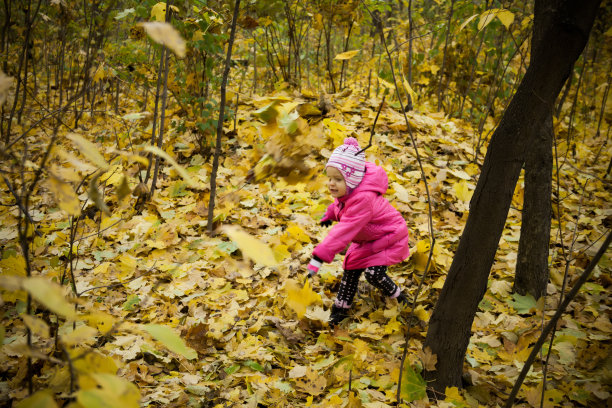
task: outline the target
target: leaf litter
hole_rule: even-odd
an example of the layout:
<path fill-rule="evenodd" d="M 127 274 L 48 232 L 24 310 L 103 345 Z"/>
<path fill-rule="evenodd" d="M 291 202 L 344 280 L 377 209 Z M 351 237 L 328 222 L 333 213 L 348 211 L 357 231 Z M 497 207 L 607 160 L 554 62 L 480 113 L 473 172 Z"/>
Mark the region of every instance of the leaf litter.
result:
<path fill-rule="evenodd" d="M 308 101 L 299 95 L 280 93 L 274 97 L 246 100 L 240 105 L 237 133 L 224 143 L 225 155 L 219 173 L 215 222 L 225 234 L 205 236 L 210 164 L 197 153 L 190 133 L 169 132 L 169 150 L 155 153 L 179 158 L 164 170 L 158 193 L 139 215 L 121 198 L 111 203 L 112 215 L 97 214 L 97 221 L 86 218 L 79 228 L 80 243 L 76 261 L 80 333 L 69 323 L 60 326 L 61 337 L 77 354 L 82 336 L 93 338 L 98 346 L 82 362 L 95 370 L 88 380 L 98 388 L 79 395 L 79 402 L 95 401 L 109 388 L 121 389 L 133 400 L 135 383 L 140 392 L 142 406 L 184 406 L 198 402 L 219 407 L 234 403 L 244 406 L 385 407 L 394 405 L 402 351 L 404 347 L 408 313 L 361 281 L 349 322 L 332 333 L 325 325 L 341 273 L 340 257 L 323 267 L 317 277 L 305 281 L 305 267 L 313 248 L 326 234 L 317 222 L 331 201 L 326 192 L 323 165 L 332 149 L 346 137 L 355 136 L 365 147 L 378 101 L 364 101 L 353 95 L 339 99 L 325 118 L 317 110 L 302 108 Z M 502 402 L 539 335 L 542 319 L 551 316 L 558 301 L 564 264 L 560 247 L 553 250 L 549 296 L 542 302 L 512 293 L 523 185 L 520 179 L 487 290 L 474 322 L 465 361 L 470 384 L 465 390 L 450 389 L 440 406 L 490 406 Z M 478 164 L 471 163 L 475 132 L 463 122 L 425 111 L 408 113 L 434 201 L 434 227 L 437 241 L 430 273 L 414 310 L 419 322 L 411 330 L 401 396 L 413 406 L 435 406 L 427 402 L 421 369 L 435 367 L 438 357 L 422 347 L 428 321 L 463 227 L 478 174 Z M 610 260 L 607 256 L 561 323 L 552 350 L 545 407 L 563 404 L 602 404 L 608 399 L 610 326 Z M 389 270 L 395 281 L 414 295 L 426 263 L 429 246 L 426 194 L 401 114 L 387 105 L 382 111 L 367 158 L 385 167 L 391 186 L 387 196 L 404 216 L 411 232 L 411 258 Z M 580 272 L 611 215 L 605 204 L 611 198 L 601 182 L 567 166 L 562 171 L 562 224 L 553 223 L 552 237 L 563 236 L 566 246 L 577 226 L 576 259 L 570 267 L 570 280 Z M 58 178 L 35 204 L 44 239 L 34 241 L 35 269 L 51 280 L 60 277 L 69 229 L 67 214 L 80 214 L 73 197 Z M 2 362 L 15 376 L 9 385 L 13 397 L 25 396 L 22 386 L 25 326 L 32 328 L 34 346 L 43 351 L 52 349 L 47 324 L 38 317 L 22 319 L 17 312 L 25 300 L 25 292 L 14 289 L 2 292 L 6 317 Z M 79 135 L 66 136 L 81 145 L 84 159 L 58 158 L 60 167 L 73 171 L 92 167 L 86 160 L 101 168 L 119 166 L 100 180 L 136 187 L 139 164 L 101 156 Z M 14 249 L 16 213 L 4 211 L 0 231 L 2 277 L 23 276 L 23 260 Z M 36 384 L 67 394 L 69 371 L 45 361 Z M 537 364 L 528 376 L 521 395 L 525 406 L 538 406 L 542 374 Z M 38 298 L 40 304 L 74 318 L 64 302 Z M 593 154 L 588 142 L 575 159 L 575 167 L 585 167 Z M 589 179 L 589 189 L 584 201 L 574 192 Z M 62 146 L 67 153 L 73 145 L 66 139 Z M 93 132 L 104 132 L 104 124 L 99 122 Z M 107 145 L 97 145 L 101 152 L 110 151 Z M 119 370 L 120 378 L 107 377 Z M 178 144 L 188 148 L 171 151 Z"/>

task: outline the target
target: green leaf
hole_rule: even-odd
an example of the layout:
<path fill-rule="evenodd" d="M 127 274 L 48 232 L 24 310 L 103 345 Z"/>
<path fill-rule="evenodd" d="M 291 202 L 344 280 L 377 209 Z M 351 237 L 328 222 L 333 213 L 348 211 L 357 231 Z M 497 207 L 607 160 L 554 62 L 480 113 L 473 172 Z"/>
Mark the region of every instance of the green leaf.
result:
<path fill-rule="evenodd" d="M 404 369 L 404 373 L 402 379 L 401 390 L 401 394 L 404 399 L 408 402 L 418 400 L 426 397 L 426 383 L 420 374 L 413 370 L 410 365 L 406 365 Z"/>
<path fill-rule="evenodd" d="M 292 134 L 297 131 L 298 127 L 297 118 L 298 120 L 299 114 L 296 112 L 289 114 L 282 114 L 278 120 L 279 126 L 283 128 L 288 134 Z"/>
<path fill-rule="evenodd" d="M 228 254 L 232 254 L 233 253 L 238 249 L 238 246 L 235 242 L 231 241 L 224 241 L 217 245 L 217 249 Z"/>
<path fill-rule="evenodd" d="M 273 101 L 268 105 L 257 110 L 253 112 L 254 115 L 266 123 L 270 123 L 276 119 L 278 115 L 278 112 L 275 106 L 279 103 L 277 101 Z"/>
<path fill-rule="evenodd" d="M 277 389 L 285 393 L 290 393 L 294 390 L 290 383 L 281 381 L 282 380 L 279 380 L 275 382 L 274 385 Z"/>
<path fill-rule="evenodd" d="M 251 360 L 247 360 L 249 361 L 244 362 L 244 365 L 254 370 L 262 372 L 265 370 L 263 366 L 262 366 L 257 362 Z"/>
<path fill-rule="evenodd" d="M 18 408 L 55 408 L 59 407 L 51 395 L 50 390 L 43 390 L 37 392 L 29 397 L 19 402 L 15 407 Z"/>
<path fill-rule="evenodd" d="M 162 158 L 172 165 L 175 169 L 181 176 L 189 186 L 196 186 L 196 184 L 188 173 L 185 168 L 181 166 L 170 156 L 167 153 L 156 146 L 149 146 L 144 147 L 144 150 L 158 156 Z"/>
<path fill-rule="evenodd" d="M 48 309 L 57 314 L 65 317 L 69 319 L 76 319 L 76 313 L 72 304 L 66 300 L 63 290 L 58 284 L 42 277 L 31 277 L 24 279 L 22 284 L 24 289 L 29 292 L 34 299 Z"/>
<path fill-rule="evenodd" d="M 132 8 L 127 8 L 129 9 L 124 9 L 123 11 L 118 13 L 114 18 L 115 20 L 119 20 L 124 18 L 130 14 L 134 13 L 136 9 Z"/>
<path fill-rule="evenodd" d="M 240 365 L 236 364 L 233 365 L 229 367 L 225 368 L 224 367 L 224 371 L 229 375 L 230 375 L 236 372 L 240 367 Z"/>
<path fill-rule="evenodd" d="M 124 302 L 123 306 L 123 310 L 130 311 L 134 310 L 134 306 L 140 303 L 140 298 L 135 294 L 133 294 L 128 296 L 127 300 Z"/>
<path fill-rule="evenodd" d="M 515 293 L 511 296 L 514 300 L 509 302 L 512 307 L 516 310 L 518 314 L 525 314 L 529 313 L 531 309 L 536 309 L 536 301 L 532 295 L 523 296 L 519 294 Z"/>
<path fill-rule="evenodd" d="M 171 351 L 181 355 L 190 360 L 197 358 L 197 352 L 186 345 L 183 339 L 170 328 L 164 325 L 152 324 L 149 324 L 142 326 L 150 335 L 163 344 Z"/>
<path fill-rule="evenodd" d="M 186 190 L 186 185 L 184 182 L 178 181 L 172 185 L 170 193 L 170 197 L 173 198 L 181 197 L 185 196 L 189 194 Z"/>

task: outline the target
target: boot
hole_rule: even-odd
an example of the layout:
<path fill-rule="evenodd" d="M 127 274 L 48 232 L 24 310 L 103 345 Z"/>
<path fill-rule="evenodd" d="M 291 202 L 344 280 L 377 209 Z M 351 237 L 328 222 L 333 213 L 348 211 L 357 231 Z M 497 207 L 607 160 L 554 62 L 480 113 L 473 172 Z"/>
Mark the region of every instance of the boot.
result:
<path fill-rule="evenodd" d="M 331 329 L 335 328 L 341 321 L 348 317 L 348 309 L 339 307 L 334 304 L 332 307 L 330 316 L 329 321 L 329 325 Z"/>

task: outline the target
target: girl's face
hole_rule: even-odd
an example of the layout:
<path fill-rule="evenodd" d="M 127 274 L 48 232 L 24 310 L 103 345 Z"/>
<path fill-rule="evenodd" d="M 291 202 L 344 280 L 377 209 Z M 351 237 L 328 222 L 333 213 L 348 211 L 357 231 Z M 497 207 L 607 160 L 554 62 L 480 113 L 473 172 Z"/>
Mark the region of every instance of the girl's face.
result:
<path fill-rule="evenodd" d="M 334 167 L 326 167 L 326 173 L 328 177 L 328 188 L 332 197 L 337 198 L 341 197 L 345 195 L 347 191 L 346 183 L 344 177 L 338 169 Z"/>

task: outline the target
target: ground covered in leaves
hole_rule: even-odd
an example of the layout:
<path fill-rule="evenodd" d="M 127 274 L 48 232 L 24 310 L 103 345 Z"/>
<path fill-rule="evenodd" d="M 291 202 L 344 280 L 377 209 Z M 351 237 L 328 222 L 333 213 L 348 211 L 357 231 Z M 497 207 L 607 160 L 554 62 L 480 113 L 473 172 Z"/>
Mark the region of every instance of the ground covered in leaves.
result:
<path fill-rule="evenodd" d="M 272 97 L 243 96 L 235 129 L 229 124 L 219 169 L 214 238 L 206 234 L 211 160 L 197 151 L 194 135 L 176 111 L 168 114 L 172 118 L 164 150 L 188 171 L 188 182 L 174 166 L 164 165 L 155 197 L 136 210 L 136 196 L 106 195 L 107 215 L 82 193 L 79 199 L 84 205 L 80 218 L 67 217 L 65 200 L 49 180 L 35 197 L 33 216 L 38 233 L 33 240 L 35 274 L 57 280 L 66 271 L 71 228 L 78 218 L 73 253 L 78 317 L 59 326 L 59 337 L 66 350 L 89 350 L 74 364 L 82 370 L 116 374 L 137 386 L 141 406 L 389 407 L 395 403 L 402 351 L 409 347 L 401 388 L 405 406 L 494 406 L 504 401 L 546 320 L 555 312 L 568 259 L 569 286 L 594 253 L 611 217 L 609 179 L 601 179 L 611 155 L 587 137 L 569 147 L 562 140 L 568 123 L 556 123 L 560 170 L 553 208 L 562 221 L 552 223 L 551 281 L 545 301 L 511 293 L 519 236 L 523 188 L 519 182 L 486 293 L 475 320 L 465 365 L 466 389 L 449 389 L 445 400 L 427 402 L 421 368 L 434 367 L 438 358 L 422 348 L 428 320 L 449 267 L 466 218 L 480 166 L 473 162 L 478 135 L 462 121 L 450 120 L 423 105 L 407 115 L 422 160 L 433 205 L 433 226 L 436 239 L 432 268 L 425 277 L 406 344 L 410 311 L 384 299 L 363 280 L 348 320 L 334 333 L 325 326 L 341 272 L 341 257 L 323 267 L 317 277 L 305 282 L 305 271 L 312 249 L 327 233 L 317 222 L 330 202 L 322 168 L 332 149 L 350 135 L 367 145 L 380 100 L 344 94 L 329 95 L 324 116 L 313 95 L 281 92 Z M 606 255 L 561 322 L 551 352 L 544 406 L 605 406 L 610 400 L 610 259 Z M 430 243 L 427 195 L 404 117 L 396 106 L 384 104 L 367 157 L 387 169 L 390 187 L 387 197 L 404 216 L 411 232 L 411 258 L 389 270 L 391 277 L 414 297 L 423 275 Z M 34 318 L 23 318 L 25 291 L 3 291 L 4 346 L 0 351 L 2 400 L 25 398 L 26 355 L 54 355 L 53 317 L 41 306 Z M 150 116 L 125 112 L 90 121 L 80 135 L 94 142 L 110 167 L 99 179 L 105 193 L 126 184 L 137 195 L 139 160 L 124 159 L 150 142 Z M 1 274 L 20 275 L 25 268 L 17 246 L 17 209 L 6 206 L 0 215 Z M 47 388 L 61 398 L 70 394 L 70 367 L 50 359 L 35 359 L 35 389 Z M 81 149 L 65 137 L 58 145 L 76 161 L 55 153 L 52 173 L 75 184 L 92 165 Z M 524 384 L 519 406 L 540 406 L 542 367 L 537 363 Z M 171 327 L 186 343 L 167 337 L 156 325 Z M 34 350 L 25 351 L 26 325 L 32 329 Z"/>

